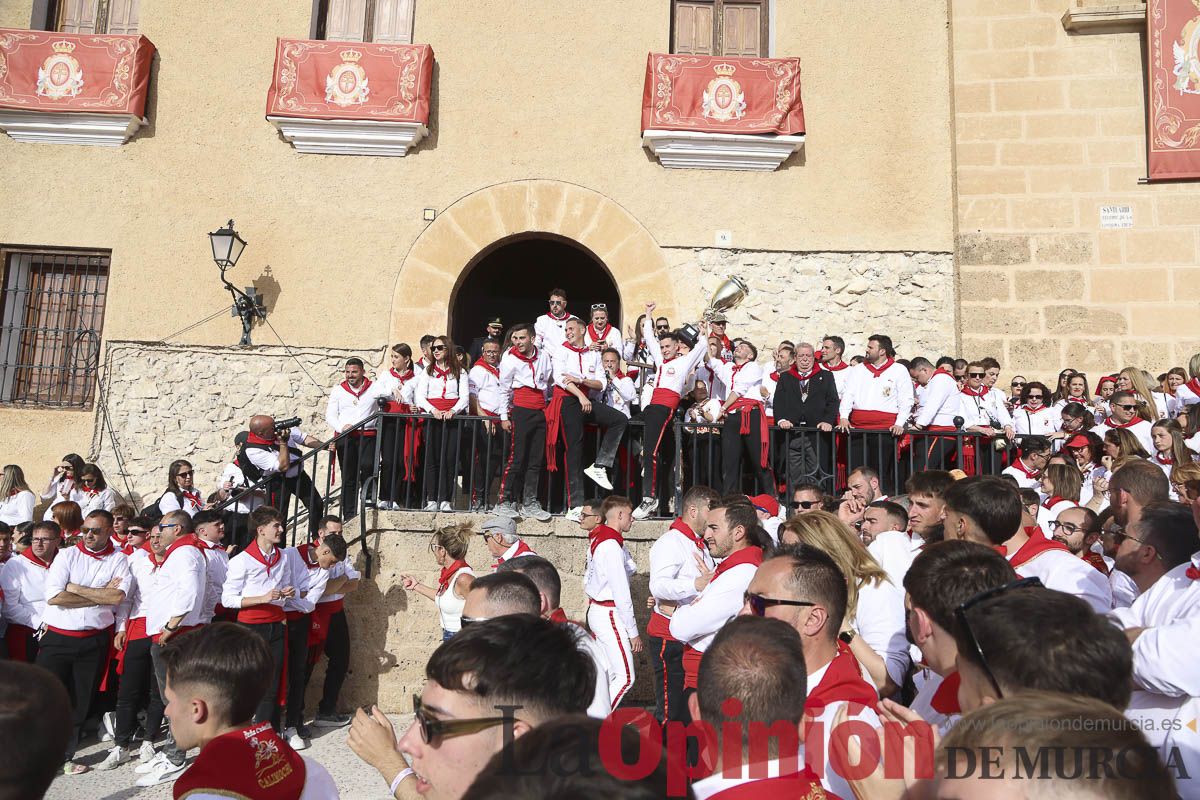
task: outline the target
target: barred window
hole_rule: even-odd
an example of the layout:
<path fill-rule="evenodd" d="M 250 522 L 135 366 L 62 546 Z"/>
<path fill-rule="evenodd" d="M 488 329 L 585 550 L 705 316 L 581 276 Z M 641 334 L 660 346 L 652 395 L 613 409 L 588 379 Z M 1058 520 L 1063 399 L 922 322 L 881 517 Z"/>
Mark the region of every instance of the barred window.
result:
<path fill-rule="evenodd" d="M 110 259 L 107 251 L 0 249 L 0 260 L 3 264 L 3 290 L 0 296 L 0 404 L 90 409 L 94 398 Z"/>

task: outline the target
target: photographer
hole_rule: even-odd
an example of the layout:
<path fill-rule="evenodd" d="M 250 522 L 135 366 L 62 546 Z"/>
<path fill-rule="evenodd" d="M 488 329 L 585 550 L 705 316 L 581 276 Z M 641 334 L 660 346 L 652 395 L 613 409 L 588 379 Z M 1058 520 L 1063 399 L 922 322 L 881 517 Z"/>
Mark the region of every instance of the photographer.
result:
<path fill-rule="evenodd" d="M 310 477 L 298 464 L 302 456 L 300 446 L 315 448 L 322 446 L 321 440 L 298 430 L 299 419 L 287 420 L 277 425 L 272 416 L 256 414 L 249 422 L 249 435 L 239 451 L 238 463 L 246 477 L 254 483 L 269 477 L 274 477 L 268 488 L 271 504 L 287 517 L 292 495 L 296 495 L 308 511 L 308 524 L 310 533 L 315 532 L 320 519 L 324 514 L 324 504 Z"/>

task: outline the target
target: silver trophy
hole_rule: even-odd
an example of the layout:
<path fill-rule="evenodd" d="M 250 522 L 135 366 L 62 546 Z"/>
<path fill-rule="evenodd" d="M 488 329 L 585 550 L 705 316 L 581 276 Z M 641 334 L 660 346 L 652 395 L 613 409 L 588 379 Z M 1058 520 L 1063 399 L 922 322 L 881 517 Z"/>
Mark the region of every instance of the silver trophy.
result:
<path fill-rule="evenodd" d="M 746 283 L 738 276 L 730 275 L 715 291 L 707 307 L 702 314 L 704 321 L 711 322 L 716 316 L 732 309 L 739 305 L 748 295 L 750 290 Z M 682 326 L 680 332 L 691 347 L 695 347 L 699 339 L 699 331 L 697 327 L 689 323 Z"/>

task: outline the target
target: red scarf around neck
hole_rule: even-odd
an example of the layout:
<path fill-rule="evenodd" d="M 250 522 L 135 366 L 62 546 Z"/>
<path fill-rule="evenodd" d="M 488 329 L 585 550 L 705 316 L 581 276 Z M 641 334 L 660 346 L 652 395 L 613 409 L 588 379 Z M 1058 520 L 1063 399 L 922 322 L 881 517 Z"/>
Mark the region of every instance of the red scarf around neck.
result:
<path fill-rule="evenodd" d="M 1194 377 L 1187 381 L 1184 385 L 1196 395 L 1200 397 L 1200 377 Z"/>
<path fill-rule="evenodd" d="M 588 535 L 590 554 L 594 556 L 596 550 L 599 544 L 609 540 L 616 541 L 619 546 L 624 547 L 624 539 L 620 532 L 609 526 L 601 524 L 595 527 Z"/>
<path fill-rule="evenodd" d="M 863 366 L 871 373 L 873 378 L 878 378 L 895 363 L 893 359 L 889 357 L 885 361 L 881 366 L 876 367 L 865 361 L 863 362 Z"/>
<path fill-rule="evenodd" d="M 203 550 L 204 546 L 200 542 L 196 534 L 192 533 L 179 536 L 167 549 L 163 555 L 162 561 L 164 564 L 172 553 L 183 547 L 196 547 Z"/>
<path fill-rule="evenodd" d="M 805 711 L 815 715 L 831 704 L 841 702 L 874 709 L 878 703 L 878 692 L 863 679 L 858 662 L 846 643 L 839 640 L 837 654 L 830 663 L 818 684 L 808 696 L 805 705 Z"/>
<path fill-rule="evenodd" d="M 451 579 L 459 570 L 469 566 L 463 559 L 456 559 L 449 565 L 441 569 L 439 576 L 437 594 L 441 595 L 449 588 Z"/>
<path fill-rule="evenodd" d="M 509 351 L 510 354 L 532 366 L 537 359 L 538 353 L 536 347 L 532 349 L 531 355 L 527 356 L 523 355 L 517 347 L 512 346 Z"/>
<path fill-rule="evenodd" d="M 981 386 L 978 390 L 974 389 L 967 382 L 961 390 L 962 393 L 973 397 L 983 398 L 987 396 L 990 391 L 987 387 Z"/>
<path fill-rule="evenodd" d="M 1019 471 L 1029 478 L 1037 478 L 1040 474 L 1040 470 L 1035 470 L 1031 471 L 1019 456 L 1013 463 L 1013 468 Z"/>
<path fill-rule="evenodd" d="M 710 583 L 716 581 L 720 576 L 734 567 L 744 564 L 761 565 L 763 558 L 763 552 L 761 548 L 751 545 L 736 551 L 722 561 L 715 569 Z"/>
<path fill-rule="evenodd" d="M 1118 423 L 1112 422 L 1111 416 L 1109 419 L 1109 427 L 1114 428 L 1120 428 L 1125 429 L 1130 428 L 1144 421 L 1140 416 L 1135 416 L 1127 422 L 1123 423 Z"/>
<path fill-rule="evenodd" d="M 357 399 L 362 397 L 371 385 L 371 381 L 364 378 L 361 388 L 356 390 L 351 387 L 348 381 L 343 381 L 340 385 L 343 389 Z"/>
<path fill-rule="evenodd" d="M 796 365 L 793 365 L 788 371 L 800 381 L 807 381 L 812 379 L 821 369 L 815 362 L 810 371 L 804 374 L 800 373 Z"/>
<path fill-rule="evenodd" d="M 693 531 L 694 530 L 679 517 L 671 524 L 670 529 L 680 532 L 702 552 L 707 552 L 707 547 L 703 538 Z"/>
<path fill-rule="evenodd" d="M 481 357 L 475 362 L 475 366 L 480 366 L 495 377 L 499 378 L 499 371 L 498 366 L 493 366 Z"/>
<path fill-rule="evenodd" d="M 97 560 L 101 560 L 116 551 L 110 537 L 106 542 L 104 548 L 96 552 L 92 551 L 86 547 L 82 539 L 76 542 L 76 546 L 79 551 L 87 556 Z"/>
<path fill-rule="evenodd" d="M 941 683 L 935 691 L 930 703 L 933 710 L 945 715 L 958 714 L 962 713 L 958 700 L 958 691 L 961 681 L 961 674 L 957 670 L 944 677 Z"/>
<path fill-rule="evenodd" d="M 24 557 L 39 566 L 45 569 L 49 568 L 51 562 L 44 561 L 34 554 L 31 547 L 24 549 L 20 555 Z"/>
<path fill-rule="evenodd" d="M 249 433 L 247 440 L 247 444 L 265 445 L 270 446 L 280 444 L 277 438 L 268 439 L 260 436 L 254 433 Z"/>
<path fill-rule="evenodd" d="M 844 361 L 833 367 L 825 362 L 818 362 L 818 366 L 825 371 L 834 372 L 841 371 L 848 368 L 850 364 Z"/>
<path fill-rule="evenodd" d="M 1043 553 L 1054 550 L 1070 552 L 1066 546 L 1056 540 L 1046 538 L 1039 527 L 1032 527 L 1024 529 L 1029 538 L 1009 559 L 1011 566 L 1016 569 Z M 997 550 L 1003 555 L 1008 556 L 1006 545 L 998 545 Z"/>
<path fill-rule="evenodd" d="M 257 542 L 256 538 L 243 550 L 254 559 L 265 566 L 267 574 L 269 577 L 271 569 L 280 563 L 282 556 L 281 548 L 277 546 L 274 547 L 269 558 L 264 556 Z"/>
<path fill-rule="evenodd" d="M 605 340 L 608 334 L 612 329 L 611 324 L 606 324 L 605 329 L 601 332 L 596 330 L 593 323 L 589 323 L 586 329 L 589 338 L 594 342 Z"/>
<path fill-rule="evenodd" d="M 402 383 L 402 384 L 413 378 L 415 374 L 410 363 L 410 366 L 406 372 L 402 373 L 397 373 L 395 369 L 390 369 L 389 371 L 391 375 Z"/>
<path fill-rule="evenodd" d="M 1063 497 L 1056 495 L 1049 497 L 1042 503 L 1042 507 L 1049 510 L 1056 504 L 1064 501 Z"/>

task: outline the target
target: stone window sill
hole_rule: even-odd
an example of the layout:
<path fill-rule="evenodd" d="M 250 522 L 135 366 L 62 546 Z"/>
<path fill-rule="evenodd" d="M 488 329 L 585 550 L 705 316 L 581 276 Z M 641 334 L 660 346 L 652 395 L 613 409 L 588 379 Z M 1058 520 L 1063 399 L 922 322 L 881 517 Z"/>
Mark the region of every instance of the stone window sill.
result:
<path fill-rule="evenodd" d="M 296 150 L 303 153 L 343 155 L 393 156 L 403 157 L 429 133 L 428 129 L 424 124 L 413 122 L 396 122 L 372 120 L 324 120 L 268 116 L 268 120 L 278 128 L 283 138 L 292 143 Z"/>
<path fill-rule="evenodd" d="M 1108 33 L 1138 31 L 1145 29 L 1147 5 L 1144 1 L 1117 5 L 1074 7 L 1067 10 L 1061 21 L 1065 30 L 1074 33 Z"/>
<path fill-rule="evenodd" d="M 119 146 L 129 141 L 137 130 L 145 124 L 146 120 L 131 114 L 106 114 L 79 112 L 52 112 L 0 109 L 0 128 L 13 139 L 20 142 L 35 143 Z"/>
<path fill-rule="evenodd" d="M 775 171 L 795 152 L 803 148 L 805 135 L 748 135 L 648 129 L 643 132 L 642 145 L 654 155 L 665 168 L 756 171 Z"/>

